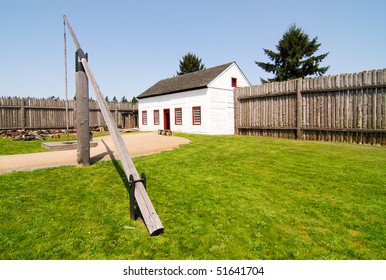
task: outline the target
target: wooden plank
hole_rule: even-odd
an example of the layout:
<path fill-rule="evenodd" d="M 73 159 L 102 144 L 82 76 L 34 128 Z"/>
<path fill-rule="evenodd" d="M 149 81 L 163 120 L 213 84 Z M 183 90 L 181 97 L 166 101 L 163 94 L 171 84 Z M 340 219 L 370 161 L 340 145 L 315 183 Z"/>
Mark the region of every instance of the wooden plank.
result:
<path fill-rule="evenodd" d="M 376 91 L 377 98 L 376 111 L 376 127 L 377 129 L 381 129 L 382 127 L 382 100 L 383 102 L 382 93 L 382 88 L 377 88 Z M 382 84 L 383 80 L 382 79 L 383 77 L 381 69 L 376 72 L 376 80 L 377 78 L 376 84 Z"/>
<path fill-rule="evenodd" d="M 279 102 L 278 119 L 278 126 L 281 127 L 283 126 L 284 107 L 284 99 L 283 97 L 279 97 Z"/>
<path fill-rule="evenodd" d="M 381 129 L 386 129 L 386 87 L 382 87 L 382 105 L 381 114 L 382 116 Z M 386 83 L 386 69 L 383 69 L 383 83 Z M 386 135 L 384 135 L 385 143 L 386 141 Z"/>
<path fill-rule="evenodd" d="M 352 107 L 353 117 L 352 128 L 356 128 L 358 123 L 358 90 L 352 90 L 353 99 L 353 103 Z M 355 74 L 353 74 L 352 86 L 355 86 L 357 83 L 357 75 Z"/>
<path fill-rule="evenodd" d="M 368 120 L 367 116 L 368 104 L 368 88 L 365 88 L 363 91 L 363 108 L 362 123 L 362 127 L 366 129 L 370 127 L 367 126 L 367 120 Z M 362 81 L 364 85 L 367 85 L 367 72 L 362 72 Z"/>
<path fill-rule="evenodd" d="M 302 128 L 301 130 L 302 124 L 302 114 L 303 116 L 302 107 L 302 91 L 301 93 L 302 87 L 302 79 L 298 80 L 297 96 L 296 101 L 297 99 L 296 110 L 296 128 L 297 126 L 296 134 L 297 139 L 302 139 Z"/>
<path fill-rule="evenodd" d="M 289 114 L 290 116 L 289 107 L 289 99 L 287 96 L 284 101 L 284 104 L 285 112 L 283 116 L 283 125 L 284 127 L 289 125 Z"/>
<path fill-rule="evenodd" d="M 358 102 L 358 115 L 357 128 L 363 128 L 363 98 L 364 94 L 363 93 L 363 89 L 359 89 L 357 90 L 358 98 L 357 96 Z M 362 76 L 363 75 L 359 74 L 357 76 L 357 83 L 361 85 L 363 83 Z"/>
<path fill-rule="evenodd" d="M 316 117 L 317 99 L 317 95 L 310 95 L 310 100 L 311 102 L 310 106 L 311 112 L 310 121 L 310 125 L 308 126 L 316 127 Z"/>
<path fill-rule="evenodd" d="M 321 96 L 319 95 L 317 95 L 315 99 L 316 103 L 315 121 L 315 125 L 318 127 L 322 126 L 321 125 Z"/>
<path fill-rule="evenodd" d="M 376 112 L 377 106 L 377 95 L 376 88 L 372 88 L 374 89 L 371 89 L 371 96 L 372 101 L 371 108 L 371 127 L 372 129 L 376 129 L 378 127 L 376 126 L 377 120 L 377 116 Z M 377 75 L 375 70 L 370 72 L 371 74 L 371 83 L 372 85 L 376 85 L 376 81 Z"/>

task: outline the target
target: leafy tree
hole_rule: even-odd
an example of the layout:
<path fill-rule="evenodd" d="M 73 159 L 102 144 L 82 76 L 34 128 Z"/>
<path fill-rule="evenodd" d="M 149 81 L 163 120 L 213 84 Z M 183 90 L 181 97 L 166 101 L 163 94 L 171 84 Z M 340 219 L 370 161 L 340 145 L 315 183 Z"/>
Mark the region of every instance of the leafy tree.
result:
<path fill-rule="evenodd" d="M 321 44 L 317 42 L 317 37 L 310 40 L 308 35 L 300 28 L 293 24 L 289 28 L 284 34 L 282 38 L 276 46 L 277 52 L 267 49 L 263 49 L 265 53 L 273 63 L 258 62 L 254 61 L 257 65 L 267 72 L 272 73 L 276 76 L 271 79 L 265 80 L 261 78 L 262 83 L 288 80 L 296 78 L 303 78 L 312 75 L 322 75 L 328 70 L 329 66 L 325 67 L 320 67 L 319 64 L 329 53 L 314 56 L 314 54 L 319 48 Z"/>
<path fill-rule="evenodd" d="M 199 57 L 194 54 L 189 52 L 181 58 L 183 59 L 179 61 L 179 70 L 177 73 L 177 75 L 182 75 L 198 71 L 205 69 L 205 65 L 200 61 L 202 61 Z"/>
<path fill-rule="evenodd" d="M 106 94 L 105 99 L 105 101 L 107 102 L 111 102 L 109 100 L 109 98 Z"/>

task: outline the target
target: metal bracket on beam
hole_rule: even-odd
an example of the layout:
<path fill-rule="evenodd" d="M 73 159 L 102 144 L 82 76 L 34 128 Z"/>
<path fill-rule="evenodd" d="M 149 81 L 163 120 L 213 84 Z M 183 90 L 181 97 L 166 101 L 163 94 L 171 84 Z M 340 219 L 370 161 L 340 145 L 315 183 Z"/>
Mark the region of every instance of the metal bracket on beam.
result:
<path fill-rule="evenodd" d="M 80 48 L 78 48 L 77 51 L 76 51 L 80 59 L 85 58 L 87 59 L 85 60 L 88 60 L 87 53 L 85 54 L 83 50 Z"/>
<path fill-rule="evenodd" d="M 85 72 L 85 70 L 82 64 L 81 59 L 85 57 L 88 62 L 88 53 L 85 54 L 82 49 L 79 48 L 75 53 L 75 72 L 80 72 L 78 71 Z"/>
<path fill-rule="evenodd" d="M 130 217 L 132 220 L 136 220 L 135 207 L 136 202 L 135 195 L 135 187 L 136 183 L 141 182 L 146 190 L 146 177 L 144 173 L 141 174 L 141 179 L 135 180 L 134 179 L 133 175 L 130 175 L 129 180 L 129 185 L 130 205 Z"/>

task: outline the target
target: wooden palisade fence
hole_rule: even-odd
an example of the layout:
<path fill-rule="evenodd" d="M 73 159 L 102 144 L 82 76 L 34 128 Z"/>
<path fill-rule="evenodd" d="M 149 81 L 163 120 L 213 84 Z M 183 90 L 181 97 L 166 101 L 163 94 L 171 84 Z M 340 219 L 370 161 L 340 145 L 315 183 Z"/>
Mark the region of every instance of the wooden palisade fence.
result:
<path fill-rule="evenodd" d="M 0 97 L 0 129 L 53 129 L 66 128 L 66 100 L 29 98 L 7 97 Z M 109 108 L 113 115 L 115 120 L 119 127 L 126 128 L 132 128 L 137 126 L 137 104 L 133 103 L 108 103 Z M 106 124 L 98 105 L 95 101 L 89 101 L 90 115 L 90 127 L 105 127 Z M 75 128 L 75 118 L 76 114 L 75 110 L 75 100 L 68 100 L 69 128 Z"/>
<path fill-rule="evenodd" d="M 366 71 L 358 73 L 291 80 L 292 81 L 270 83 L 256 86 L 235 89 L 235 130 L 238 135 L 253 135 L 310 140 L 333 141 L 379 145 L 386 145 L 386 69 L 380 70 Z"/>

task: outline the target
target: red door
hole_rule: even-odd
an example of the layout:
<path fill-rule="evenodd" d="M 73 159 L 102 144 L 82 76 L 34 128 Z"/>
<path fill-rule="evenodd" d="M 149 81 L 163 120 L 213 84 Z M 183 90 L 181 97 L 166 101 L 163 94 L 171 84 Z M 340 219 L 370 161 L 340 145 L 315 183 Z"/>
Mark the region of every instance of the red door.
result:
<path fill-rule="evenodd" d="M 165 109 L 163 110 L 164 116 L 164 130 L 170 130 L 170 109 Z"/>

